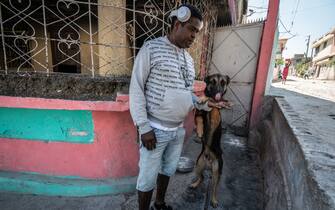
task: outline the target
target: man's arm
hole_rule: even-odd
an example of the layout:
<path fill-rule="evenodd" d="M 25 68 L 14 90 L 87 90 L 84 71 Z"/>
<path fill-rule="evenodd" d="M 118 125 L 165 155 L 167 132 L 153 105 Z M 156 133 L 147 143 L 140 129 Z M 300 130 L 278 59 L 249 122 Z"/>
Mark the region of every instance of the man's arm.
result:
<path fill-rule="evenodd" d="M 192 93 L 192 100 L 195 108 L 199 110 L 210 111 L 211 111 L 212 107 L 215 107 L 221 109 L 221 108 L 230 109 L 233 104 L 227 101 L 221 101 L 217 102 L 212 100 L 209 99 L 211 98 L 207 98 L 207 100 L 203 100 L 195 95 L 196 94 Z"/>
<path fill-rule="evenodd" d="M 193 93 L 192 94 L 192 100 L 195 108 L 199 110 L 210 111 L 211 111 L 211 107 L 209 107 L 208 102 L 209 102 L 208 100 L 204 101 L 203 101 L 197 96 Z"/>
<path fill-rule="evenodd" d="M 144 45 L 141 49 L 136 57 L 134 64 L 130 85 L 129 91 L 130 103 L 130 112 L 133 120 L 136 126 L 141 137 L 141 140 L 145 147 L 150 150 L 155 148 L 156 139 L 148 120 L 147 117 L 146 100 L 144 92 L 145 90 L 145 84 L 150 73 L 150 56 L 148 48 Z"/>

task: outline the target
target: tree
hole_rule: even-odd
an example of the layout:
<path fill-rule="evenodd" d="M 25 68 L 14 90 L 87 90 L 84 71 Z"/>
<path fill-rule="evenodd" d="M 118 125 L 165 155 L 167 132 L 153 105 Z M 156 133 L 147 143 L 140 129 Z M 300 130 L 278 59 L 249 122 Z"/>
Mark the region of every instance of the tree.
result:
<path fill-rule="evenodd" d="M 298 76 L 303 77 L 308 70 L 310 62 L 308 59 L 302 59 L 302 61 L 298 63 L 297 64 L 295 68 L 298 75 Z"/>
<path fill-rule="evenodd" d="M 284 59 L 282 58 L 278 59 L 277 58 L 275 62 L 276 66 L 279 66 L 284 65 Z"/>

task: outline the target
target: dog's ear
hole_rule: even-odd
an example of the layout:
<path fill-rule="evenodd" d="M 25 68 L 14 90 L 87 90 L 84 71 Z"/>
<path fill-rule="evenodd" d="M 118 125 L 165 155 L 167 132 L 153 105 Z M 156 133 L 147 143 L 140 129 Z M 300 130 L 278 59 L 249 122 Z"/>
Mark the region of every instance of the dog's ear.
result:
<path fill-rule="evenodd" d="M 227 86 L 228 85 L 230 84 L 230 78 L 227 74 L 226 76 L 225 74 Z"/>

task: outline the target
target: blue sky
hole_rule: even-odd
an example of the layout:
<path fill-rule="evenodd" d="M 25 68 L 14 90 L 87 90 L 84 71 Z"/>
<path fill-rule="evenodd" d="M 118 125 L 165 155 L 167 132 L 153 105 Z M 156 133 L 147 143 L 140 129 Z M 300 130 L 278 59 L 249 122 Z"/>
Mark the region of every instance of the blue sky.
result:
<path fill-rule="evenodd" d="M 291 33 L 280 33 L 280 38 L 290 38 L 287 43 L 286 48 L 283 53 L 284 58 L 288 58 L 293 57 L 294 54 L 301 54 L 305 53 L 307 45 L 307 36 L 311 35 L 308 54 L 310 57 L 312 42 L 331 30 L 333 28 L 335 28 L 335 0 L 280 0 L 280 18 L 283 24 L 279 23 L 279 32 L 285 32 L 289 31 Z M 265 17 L 269 0 L 248 0 L 249 9 L 252 9 L 256 12 L 247 18 L 251 19 Z M 286 26 L 286 29 L 282 26 Z"/>

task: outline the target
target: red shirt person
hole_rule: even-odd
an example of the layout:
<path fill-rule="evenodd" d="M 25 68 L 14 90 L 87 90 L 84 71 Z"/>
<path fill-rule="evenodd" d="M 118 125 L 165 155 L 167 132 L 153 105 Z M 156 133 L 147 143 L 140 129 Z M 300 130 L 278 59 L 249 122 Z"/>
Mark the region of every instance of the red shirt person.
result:
<path fill-rule="evenodd" d="M 282 75 L 283 73 L 283 79 L 286 80 L 288 75 L 289 70 L 289 66 L 287 65 L 286 65 L 283 70 Z"/>
<path fill-rule="evenodd" d="M 285 66 L 282 72 L 282 83 L 285 84 L 288 74 L 289 70 L 289 65 L 291 64 L 288 63 L 286 64 L 285 65 Z"/>

